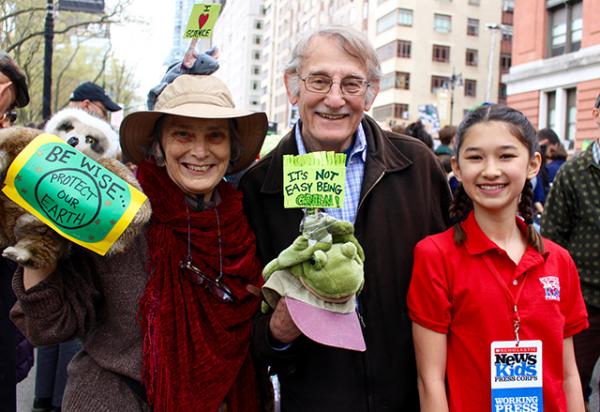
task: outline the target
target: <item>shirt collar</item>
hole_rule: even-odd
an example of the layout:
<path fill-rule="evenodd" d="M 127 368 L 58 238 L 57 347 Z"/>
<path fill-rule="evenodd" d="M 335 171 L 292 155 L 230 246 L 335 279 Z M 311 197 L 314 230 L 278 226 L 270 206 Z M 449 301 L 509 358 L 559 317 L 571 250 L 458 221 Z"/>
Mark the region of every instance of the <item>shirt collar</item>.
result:
<path fill-rule="evenodd" d="M 366 135 L 363 127 L 361 122 L 359 125 L 355 134 L 355 139 L 353 147 L 351 152 L 347 159 L 347 161 L 358 154 L 364 163 L 366 161 L 367 147 Z M 295 138 L 298 150 L 298 154 L 302 155 L 307 153 L 306 147 L 304 145 L 301 133 L 301 120 L 298 120 L 295 129 Z"/>
<path fill-rule="evenodd" d="M 474 212 L 471 211 L 466 220 L 461 223 L 461 225 L 466 234 L 465 246 L 468 252 L 472 255 L 478 255 L 483 254 L 491 250 L 495 250 L 503 254 L 507 253 L 491 240 L 481 229 L 474 216 Z M 524 258 L 527 254 L 527 259 L 531 257 L 536 260 L 535 256 L 546 258 L 547 256 L 547 252 L 541 254 L 530 245 L 528 243 Z M 516 222 L 519 230 L 527 237 L 527 226 L 523 220 L 519 217 L 515 216 Z"/>

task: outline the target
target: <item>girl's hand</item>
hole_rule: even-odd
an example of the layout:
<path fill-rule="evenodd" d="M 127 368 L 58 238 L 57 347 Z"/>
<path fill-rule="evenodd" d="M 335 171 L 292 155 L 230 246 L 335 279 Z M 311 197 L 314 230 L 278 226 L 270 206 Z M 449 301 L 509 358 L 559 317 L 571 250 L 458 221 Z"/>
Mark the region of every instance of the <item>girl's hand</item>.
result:
<path fill-rule="evenodd" d="M 576 363 L 572 336 L 563 340 L 563 361 L 564 377 L 563 386 L 567 403 L 567 408 L 568 412 L 585 412 L 585 410 L 580 379 Z"/>
<path fill-rule="evenodd" d="M 432 331 L 413 322 L 413 339 L 415 350 L 418 374 L 418 387 L 420 399 L 421 412 L 448 412 L 448 406 L 445 382 L 446 368 L 447 344 L 447 335 Z"/>

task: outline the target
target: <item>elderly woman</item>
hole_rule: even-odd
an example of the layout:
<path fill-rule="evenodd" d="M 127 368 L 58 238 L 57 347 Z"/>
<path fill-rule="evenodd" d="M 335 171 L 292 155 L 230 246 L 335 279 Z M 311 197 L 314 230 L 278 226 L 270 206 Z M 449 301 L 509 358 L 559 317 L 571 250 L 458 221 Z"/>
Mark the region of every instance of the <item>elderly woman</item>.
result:
<path fill-rule="evenodd" d="M 138 165 L 138 179 L 152 206 L 152 218 L 144 233 L 127 252 L 108 257 L 101 257 L 78 247 L 55 268 L 36 270 L 26 268 L 16 274 L 13 285 L 19 301 L 12 313 L 14 320 L 35 344 L 50 344 L 81 336 L 84 349 L 72 360 L 63 405 L 64 411 L 133 411 L 151 408 L 155 411 L 258 411 L 260 406 L 255 370 L 249 351 L 251 320 L 259 305 L 259 298 L 248 291 L 261 284 L 260 265 L 255 255 L 255 238 L 243 213 L 241 194 L 223 180 L 224 174 L 242 171 L 255 159 L 266 133 L 267 121 L 264 113 L 244 113 L 235 109 L 228 88 L 213 76 L 184 75 L 179 77 L 160 94 L 154 110 L 134 113 L 125 118 L 121 127 L 121 144 L 125 156 Z"/>

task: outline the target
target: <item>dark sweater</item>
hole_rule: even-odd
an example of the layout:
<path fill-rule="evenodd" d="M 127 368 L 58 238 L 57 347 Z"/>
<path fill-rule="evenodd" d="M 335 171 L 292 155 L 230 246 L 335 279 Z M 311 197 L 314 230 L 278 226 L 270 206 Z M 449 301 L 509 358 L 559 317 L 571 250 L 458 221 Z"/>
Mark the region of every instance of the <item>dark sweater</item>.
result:
<path fill-rule="evenodd" d="M 593 161 L 592 144 L 589 148 L 564 164 L 558 172 L 546 201 L 542 224 L 542 235 L 568 249 L 575 262 L 580 275 L 582 291 L 586 304 L 600 309 L 600 166 Z"/>
<path fill-rule="evenodd" d="M 51 345 L 78 337 L 82 339 L 83 349 L 73 359 L 68 369 L 69 377 L 63 401 L 63 411 L 120 411 L 143 411 L 145 407 L 120 375 L 139 381 L 141 369 L 141 332 L 136 318 L 138 301 L 145 287 L 147 276 L 144 267 L 146 259 L 146 243 L 143 236 L 139 236 L 128 252 L 115 255 L 109 258 L 99 256 L 80 248 L 75 248 L 70 259 L 60 263 L 58 270 L 43 281 L 25 292 L 23 285 L 22 269 L 17 272 L 13 281 L 13 288 L 18 300 L 11 313 L 12 319 L 34 345 Z"/>

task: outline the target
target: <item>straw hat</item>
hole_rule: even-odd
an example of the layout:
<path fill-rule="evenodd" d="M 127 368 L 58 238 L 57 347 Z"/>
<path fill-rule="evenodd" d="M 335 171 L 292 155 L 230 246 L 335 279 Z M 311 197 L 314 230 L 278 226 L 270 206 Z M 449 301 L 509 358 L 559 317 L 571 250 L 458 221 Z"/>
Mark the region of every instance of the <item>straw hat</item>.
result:
<path fill-rule="evenodd" d="M 125 117 L 120 128 L 120 142 L 124 156 L 137 165 L 143 161 L 154 138 L 152 134 L 157 120 L 165 114 L 204 119 L 236 119 L 240 149 L 240 156 L 232 166 L 232 173 L 238 172 L 246 168 L 255 160 L 264 140 L 268 126 L 268 122 L 265 113 L 252 113 L 235 109 L 232 97 L 226 85 L 216 77 L 199 75 L 183 75 L 178 77 L 162 91 L 158 98 L 153 111 L 142 111 L 133 113 Z"/>

